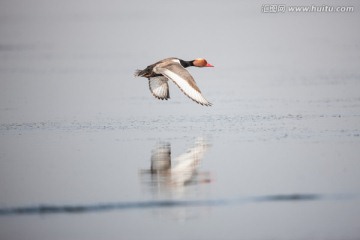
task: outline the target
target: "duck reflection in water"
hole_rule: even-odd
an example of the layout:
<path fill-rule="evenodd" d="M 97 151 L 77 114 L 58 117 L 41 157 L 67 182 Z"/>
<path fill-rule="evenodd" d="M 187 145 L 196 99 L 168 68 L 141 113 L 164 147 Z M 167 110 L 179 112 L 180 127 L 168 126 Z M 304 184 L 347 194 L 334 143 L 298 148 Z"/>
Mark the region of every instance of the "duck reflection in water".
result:
<path fill-rule="evenodd" d="M 170 143 L 158 143 L 156 147 L 153 149 L 151 157 L 151 165 L 150 170 L 142 170 L 142 174 L 150 174 L 150 184 L 159 190 L 159 188 L 178 190 L 187 185 L 206 183 L 211 182 L 210 174 L 207 172 L 199 172 L 198 169 L 206 151 L 209 149 L 210 145 L 204 139 L 200 138 L 195 141 L 194 146 L 190 148 L 184 153 L 177 157 L 172 162 L 171 155 L 171 148 Z"/>

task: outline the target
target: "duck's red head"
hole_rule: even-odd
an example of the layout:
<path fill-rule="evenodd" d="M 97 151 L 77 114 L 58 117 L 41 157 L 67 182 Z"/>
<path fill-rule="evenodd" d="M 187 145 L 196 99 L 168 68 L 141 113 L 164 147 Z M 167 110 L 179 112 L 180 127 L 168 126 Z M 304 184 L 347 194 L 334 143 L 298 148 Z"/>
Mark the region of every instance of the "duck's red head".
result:
<path fill-rule="evenodd" d="M 193 61 L 193 65 L 197 67 L 214 67 L 214 66 L 207 62 L 205 59 L 201 58 L 198 58 Z"/>

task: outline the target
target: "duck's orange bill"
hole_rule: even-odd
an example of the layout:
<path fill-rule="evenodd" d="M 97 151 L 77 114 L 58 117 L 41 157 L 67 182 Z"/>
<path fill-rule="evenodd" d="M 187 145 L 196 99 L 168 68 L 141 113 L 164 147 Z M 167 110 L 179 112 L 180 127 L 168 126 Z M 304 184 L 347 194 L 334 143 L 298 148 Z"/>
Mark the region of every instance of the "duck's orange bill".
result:
<path fill-rule="evenodd" d="M 214 66 L 208 63 L 204 66 L 207 67 L 214 67 Z"/>

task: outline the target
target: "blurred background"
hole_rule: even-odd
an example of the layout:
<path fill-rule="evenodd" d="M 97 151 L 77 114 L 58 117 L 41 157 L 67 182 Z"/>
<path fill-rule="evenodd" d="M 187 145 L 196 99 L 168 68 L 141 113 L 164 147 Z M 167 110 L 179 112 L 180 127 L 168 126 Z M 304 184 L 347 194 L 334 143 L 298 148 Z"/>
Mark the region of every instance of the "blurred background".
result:
<path fill-rule="evenodd" d="M 356 1 L 303 1 L 279 2 L 257 1 L 139 1 L 113 1 L 1 0 L 0 8 L 0 239 L 297 239 L 356 239 L 360 237 L 360 164 L 359 160 L 360 150 L 360 4 Z M 193 103 L 170 81 L 170 99 L 166 101 L 157 100 L 150 94 L 147 78 L 133 78 L 134 71 L 168 57 L 178 57 L 185 60 L 205 57 L 215 68 L 189 68 L 205 98 L 214 104 L 211 108 Z M 349 6 L 354 8 L 352 12 L 289 12 L 289 6 Z M 279 5 L 286 7 L 284 13 L 278 10 Z"/>

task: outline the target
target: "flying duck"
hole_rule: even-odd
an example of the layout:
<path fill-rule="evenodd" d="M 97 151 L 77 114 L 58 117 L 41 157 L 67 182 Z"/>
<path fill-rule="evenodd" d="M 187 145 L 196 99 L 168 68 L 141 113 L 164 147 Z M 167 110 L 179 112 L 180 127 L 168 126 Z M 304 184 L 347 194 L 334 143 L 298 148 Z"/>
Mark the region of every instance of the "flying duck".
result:
<path fill-rule="evenodd" d="M 134 75 L 137 76 L 148 78 L 149 82 L 149 88 L 154 97 L 162 100 L 166 100 L 170 98 L 169 91 L 168 80 L 172 80 L 180 89 L 187 96 L 194 101 L 202 105 L 211 106 L 212 104 L 203 97 L 199 88 L 196 84 L 195 80 L 185 68 L 192 66 L 199 67 L 215 67 L 202 58 L 198 58 L 194 60 L 189 61 L 185 61 L 181 59 L 172 57 L 164 59 L 148 66 L 143 70 L 136 70 Z"/>

